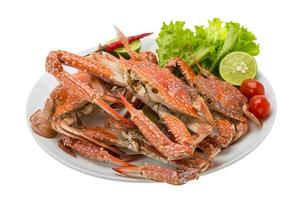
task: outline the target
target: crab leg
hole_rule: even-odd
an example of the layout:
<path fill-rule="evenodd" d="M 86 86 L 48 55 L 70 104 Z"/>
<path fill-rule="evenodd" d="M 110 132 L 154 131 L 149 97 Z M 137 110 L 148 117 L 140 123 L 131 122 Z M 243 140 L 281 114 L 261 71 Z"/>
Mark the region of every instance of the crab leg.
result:
<path fill-rule="evenodd" d="M 194 82 L 196 78 L 196 76 L 193 71 L 188 65 L 188 64 L 184 62 L 179 58 L 175 58 L 171 60 L 165 65 L 165 68 L 171 70 L 169 71 L 173 71 L 174 67 L 178 67 L 181 72 L 187 81 L 189 85 L 193 85 Z"/>
<path fill-rule="evenodd" d="M 131 114 L 131 118 L 139 129 L 140 131 L 151 144 L 162 154 L 169 160 L 176 160 L 184 158 L 189 157 L 193 154 L 193 149 L 191 148 L 187 145 L 183 145 L 175 143 L 168 139 L 160 129 L 150 120 L 145 116 L 143 112 L 136 109 L 121 95 L 120 94 L 121 99 L 122 99 L 125 106 L 130 113 Z"/>
<path fill-rule="evenodd" d="M 201 153 L 197 152 L 195 152 L 193 156 L 191 158 L 180 160 L 174 161 L 173 160 L 171 164 L 173 164 L 178 168 L 182 170 L 186 170 L 190 168 L 194 168 L 199 170 L 202 172 L 206 170 L 210 165 L 210 161 L 206 158 L 206 156 Z"/>
<path fill-rule="evenodd" d="M 73 76 L 81 81 L 86 83 L 90 85 L 102 98 L 104 100 L 113 103 L 121 103 L 120 99 L 116 97 L 106 89 L 102 81 L 97 77 L 82 71 L 79 71 L 79 72 L 73 75 Z"/>
<path fill-rule="evenodd" d="M 232 142 L 234 142 L 244 135 L 246 133 L 247 133 L 249 127 L 248 126 L 248 122 L 246 118 L 244 116 L 245 120 L 242 122 L 238 121 L 235 125 L 236 133 L 234 135 Z"/>
<path fill-rule="evenodd" d="M 186 126 L 182 121 L 173 115 L 166 112 L 162 112 L 161 114 L 160 112 L 160 116 L 171 133 L 174 137 L 176 142 L 183 145 L 187 145 L 194 149 L 195 149 L 196 145 L 202 141 L 207 135 L 211 131 L 210 129 L 206 129 L 206 127 L 201 127 L 196 133 L 196 135 L 191 135 Z"/>
<path fill-rule="evenodd" d="M 235 127 L 232 123 L 225 119 L 218 119 L 217 121 L 216 119 L 217 128 L 219 132 L 218 138 L 217 136 L 216 138 L 217 146 L 220 148 L 226 148 L 232 141 L 235 134 Z"/>
<path fill-rule="evenodd" d="M 181 119 L 188 129 L 192 131 L 196 135 L 192 135 L 194 143 L 197 144 L 199 143 L 206 137 L 210 134 L 213 128 L 212 126 L 207 123 L 203 122 L 201 122 L 193 118 L 187 117 L 183 117 L 179 118 Z"/>
<path fill-rule="evenodd" d="M 221 152 L 221 149 L 216 146 L 215 143 L 214 139 L 209 137 L 205 138 L 198 146 L 200 150 L 201 149 L 204 153 L 206 156 L 207 154 L 208 159 L 211 160 L 217 155 Z"/>
<path fill-rule="evenodd" d="M 198 112 L 199 115 L 202 112 L 207 120 L 209 124 L 212 124 L 210 125 L 215 126 L 215 122 L 213 117 L 209 110 L 209 109 L 202 97 L 198 96 L 194 102 L 193 101 L 193 106 Z"/>
<path fill-rule="evenodd" d="M 110 68 L 103 64 L 89 57 L 84 57 L 71 53 L 64 51 L 59 50 L 55 51 L 51 51 L 47 59 L 48 60 L 53 63 L 53 64 L 58 65 L 58 63 L 67 65 L 82 71 L 86 72 L 95 76 L 96 76 L 108 79 L 112 77 L 114 73 Z"/>
<path fill-rule="evenodd" d="M 194 150 L 199 143 L 207 136 L 207 133 L 210 133 L 210 129 L 207 130 L 205 127 L 202 127 L 202 134 L 199 132 L 196 133 L 199 135 L 191 135 L 188 130 L 184 123 L 173 115 L 169 114 L 170 113 L 162 112 L 164 113 L 160 114 L 161 117 L 173 136 L 174 136 L 176 142 L 183 145 L 187 145 Z M 191 159 L 195 156 L 195 152 L 192 157 L 192 158 L 186 160 L 185 158 L 186 163 L 191 163 Z M 201 163 L 197 163 L 198 165 Z"/>
<path fill-rule="evenodd" d="M 87 128 L 77 128 L 84 133 L 84 135 L 109 144 L 114 145 L 121 147 L 126 147 L 126 144 L 119 138 L 121 134 L 121 132 L 107 128 L 97 127 L 91 127 Z"/>
<path fill-rule="evenodd" d="M 121 139 L 121 132 L 123 131 L 119 131 L 115 129 L 114 129 L 99 127 L 91 127 L 86 128 L 77 128 L 84 133 L 84 135 L 100 141 L 106 144 L 115 145 L 113 146 L 124 148 L 128 148 L 128 143 Z M 119 157 L 122 160 L 129 162 L 135 161 L 143 157 L 144 155 L 137 152 L 133 154 L 120 154 Z"/>
<path fill-rule="evenodd" d="M 98 161 L 102 161 L 121 166 L 131 166 L 130 164 L 120 159 L 115 157 L 110 154 L 105 150 L 102 148 L 98 147 L 98 146 L 91 143 L 85 142 L 79 140 L 73 139 L 69 137 L 65 136 L 63 136 L 63 144 L 68 147 L 69 147 L 77 152 L 81 155 L 90 159 Z"/>
<path fill-rule="evenodd" d="M 164 112 L 160 114 L 160 115 L 166 125 L 174 137 L 177 143 L 178 142 L 180 144 L 189 145 L 189 146 L 194 148 L 194 144 L 191 135 L 186 127 L 183 122 L 173 115 L 165 112 Z"/>
<path fill-rule="evenodd" d="M 219 133 L 217 136 L 209 136 L 204 139 L 198 146 L 209 158 L 210 159 L 214 158 L 216 155 L 220 153 L 221 149 L 226 148 L 232 142 L 235 135 L 235 127 L 232 123 L 225 119 L 217 119 L 216 122 L 216 127 Z"/>
<path fill-rule="evenodd" d="M 104 110 L 111 115 L 127 124 L 132 124 L 129 120 L 125 118 L 114 110 L 106 103 L 103 100 L 99 94 L 93 89 L 89 86 L 83 82 L 75 78 L 65 71 L 63 69 L 61 62 L 75 66 L 82 69 L 86 66 L 88 66 L 95 70 L 96 68 L 91 61 L 87 59 L 85 60 L 81 57 L 68 53 L 60 51 L 53 51 L 47 56 L 46 66 L 46 70 L 57 78 L 63 86 L 72 90 L 79 96 L 84 99 L 88 101 L 96 104 Z M 109 73 L 105 70 L 101 70 L 101 73 Z"/>
<path fill-rule="evenodd" d="M 79 128 L 74 128 L 69 125 L 73 123 L 74 119 L 70 118 L 66 118 L 62 120 L 56 120 L 52 122 L 52 127 L 58 132 L 64 135 L 75 138 L 80 139 L 81 139 L 92 142 L 97 145 L 99 146 L 107 149 L 118 154 L 122 154 L 123 152 L 117 149 L 102 142 L 97 140 L 89 135 L 83 130 L 77 129 Z"/>
<path fill-rule="evenodd" d="M 112 169 L 119 173 L 126 176 L 136 178 L 149 179 L 154 180 L 160 182 L 164 182 L 175 185 L 179 185 L 184 184 L 188 181 L 199 178 L 200 172 L 200 171 L 196 169 L 192 168 L 182 171 L 177 171 L 170 169 L 148 164 L 146 164 L 142 166 L 134 166 L 122 167 L 114 168 Z"/>

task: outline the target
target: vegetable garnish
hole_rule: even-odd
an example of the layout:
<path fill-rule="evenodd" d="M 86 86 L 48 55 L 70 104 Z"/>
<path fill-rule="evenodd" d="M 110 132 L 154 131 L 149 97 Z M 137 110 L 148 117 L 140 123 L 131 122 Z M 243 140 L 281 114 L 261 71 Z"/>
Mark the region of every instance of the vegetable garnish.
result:
<path fill-rule="evenodd" d="M 240 89 L 241 93 L 249 99 L 254 96 L 257 95 L 263 95 L 265 94 L 265 90 L 264 87 L 260 81 L 253 79 L 247 79 L 243 81 L 240 87 Z"/>
<path fill-rule="evenodd" d="M 108 52 L 117 57 L 121 56 L 127 59 L 131 58 L 130 57 L 125 47 L 123 46 L 120 47 L 110 52 Z M 136 52 L 139 53 L 141 49 L 141 43 L 140 39 L 138 40 L 136 40 L 129 43 L 129 45 L 130 49 L 131 49 Z M 118 39 L 114 39 L 110 41 L 105 45 L 109 44 L 108 45 L 113 42 L 117 40 Z"/>
<path fill-rule="evenodd" d="M 256 117 L 261 118 L 265 118 L 269 116 L 270 112 L 270 108 L 271 106 L 269 102 L 265 96 L 263 95 L 254 95 L 249 101 L 249 111 L 253 113 Z"/>
<path fill-rule="evenodd" d="M 124 45 L 120 42 L 122 41 L 116 40 L 118 41 L 114 41 L 102 46 L 97 50 L 100 51 L 104 51 L 111 52 L 123 46 Z M 142 33 L 144 34 L 134 35 L 136 36 L 131 36 L 127 38 L 130 44 L 132 42 L 148 36 L 152 34 L 153 33 Z"/>
<path fill-rule="evenodd" d="M 252 56 L 244 52 L 238 51 L 234 51 L 225 56 L 221 61 L 219 67 L 219 72 L 222 79 L 234 85 L 238 86 L 246 79 L 251 79 L 255 77 L 258 70 L 256 61 L 255 60 Z"/>
<path fill-rule="evenodd" d="M 242 51 L 254 56 L 259 53 L 259 46 L 256 42 L 256 38 L 254 34 L 239 24 L 234 22 L 222 22 L 219 18 L 215 18 L 209 22 L 208 26 L 195 26 L 195 31 L 184 27 L 185 23 L 181 21 L 171 22 L 169 24 L 163 23 L 158 38 L 156 39 L 158 46 L 157 52 L 159 59 L 159 64 L 163 66 L 173 57 L 182 57 L 188 64 L 193 66 L 193 70 L 197 73 L 198 69 L 194 63 L 193 57 L 205 67 L 213 73 L 218 74 L 219 63 L 224 56 L 233 51 Z"/>

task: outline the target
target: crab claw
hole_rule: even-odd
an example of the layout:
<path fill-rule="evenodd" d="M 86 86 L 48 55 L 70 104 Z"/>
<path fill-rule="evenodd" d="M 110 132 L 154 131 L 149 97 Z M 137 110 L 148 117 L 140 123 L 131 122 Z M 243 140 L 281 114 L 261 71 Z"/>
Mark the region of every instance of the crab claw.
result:
<path fill-rule="evenodd" d="M 198 96 L 198 97 L 193 103 L 193 107 L 197 110 L 199 114 L 202 114 L 210 125 L 215 126 L 215 122 L 213 117 L 208 107 L 202 97 Z"/>
<path fill-rule="evenodd" d="M 123 103 L 127 109 L 131 116 L 132 121 L 134 122 L 140 131 L 147 140 L 162 154 L 169 160 L 177 160 L 189 157 L 191 157 L 194 151 L 194 148 L 189 146 L 190 145 L 184 145 L 173 142 L 158 128 L 156 124 L 146 117 L 142 111 L 136 109 L 119 93 L 120 98 L 122 99 Z"/>
<path fill-rule="evenodd" d="M 235 126 L 227 120 L 225 119 L 220 119 L 216 120 L 216 126 L 218 130 L 219 134 L 215 139 L 216 139 L 217 147 L 222 148 L 226 148 L 232 141 L 236 131 L 235 130 Z"/>
<path fill-rule="evenodd" d="M 142 166 L 134 166 L 122 167 L 112 168 L 118 173 L 128 177 L 129 177 L 154 180 L 160 182 L 164 182 L 175 185 L 180 185 L 184 184 L 188 181 L 191 180 L 196 179 L 199 177 L 200 171 L 196 169 L 192 168 L 190 168 L 184 171 L 177 171 L 170 169 L 158 166 L 146 164 Z"/>
<path fill-rule="evenodd" d="M 216 122 L 216 127 L 219 133 L 218 135 L 210 135 L 205 138 L 198 146 L 208 157 L 209 159 L 213 159 L 214 157 L 220 153 L 221 149 L 225 148 L 233 142 L 233 138 L 237 135 L 241 135 L 245 132 L 240 133 L 236 132 L 235 127 L 231 122 L 225 119 L 217 119 Z"/>
<path fill-rule="evenodd" d="M 73 76 L 63 69 L 63 64 L 69 65 L 77 69 L 82 70 L 94 72 L 93 70 L 97 70 L 95 74 L 99 74 L 103 77 L 108 77 L 112 76 L 111 71 L 109 68 L 101 66 L 99 63 L 93 60 L 82 57 L 63 51 L 51 51 L 46 60 L 46 68 L 47 72 L 53 74 L 60 83 L 62 85 L 68 89 L 72 90 L 76 95 L 85 100 L 95 104 L 100 107 L 109 114 L 125 124 L 129 127 L 133 127 L 133 123 L 127 119 L 110 107 L 110 105 L 105 102 L 102 97 L 103 95 L 100 94 L 86 83 L 81 81 L 77 78 Z"/>
<path fill-rule="evenodd" d="M 132 165 L 114 156 L 107 151 L 107 150 L 92 143 L 82 141 L 74 139 L 70 137 L 63 135 L 62 140 L 63 142 L 59 145 L 61 146 L 65 146 L 72 149 L 73 150 L 83 156 L 92 160 L 99 161 L 101 161 L 120 166 L 130 166 Z M 62 150 L 66 150 L 63 147 Z"/>

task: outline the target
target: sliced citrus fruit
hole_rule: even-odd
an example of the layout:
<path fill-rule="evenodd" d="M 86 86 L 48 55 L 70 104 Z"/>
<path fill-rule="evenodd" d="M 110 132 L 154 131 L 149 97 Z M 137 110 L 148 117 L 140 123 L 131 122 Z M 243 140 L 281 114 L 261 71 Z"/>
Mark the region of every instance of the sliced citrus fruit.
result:
<path fill-rule="evenodd" d="M 257 69 L 257 64 L 254 58 L 250 55 L 244 52 L 239 51 L 235 51 L 235 52 L 230 53 L 223 58 L 220 63 L 219 70 L 221 77 L 226 81 L 234 85 L 235 85 L 239 86 L 245 79 L 254 78 L 256 75 L 258 68 Z"/>
<path fill-rule="evenodd" d="M 128 54 L 128 53 L 124 47 L 119 47 L 119 48 L 113 51 L 113 54 L 117 56 L 118 55 L 119 55 L 127 59 L 130 58 Z M 139 53 L 141 48 L 141 42 L 140 40 L 136 40 L 136 41 L 131 42 L 129 45 L 132 50 Z M 116 39 L 109 41 L 108 44 L 111 42 L 115 41 Z"/>

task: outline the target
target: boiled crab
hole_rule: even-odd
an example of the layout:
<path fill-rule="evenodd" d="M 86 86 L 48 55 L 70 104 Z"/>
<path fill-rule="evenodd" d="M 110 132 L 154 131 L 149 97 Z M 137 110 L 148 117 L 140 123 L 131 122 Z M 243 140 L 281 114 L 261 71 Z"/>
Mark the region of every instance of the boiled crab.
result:
<path fill-rule="evenodd" d="M 133 59 L 129 60 L 122 59 L 118 59 L 109 54 L 91 54 L 89 58 L 79 56 L 63 51 L 51 51 L 47 58 L 46 65 L 47 71 L 56 77 L 63 86 L 75 92 L 78 96 L 87 101 L 96 104 L 112 116 L 129 125 L 131 124 L 127 119 L 122 116 L 113 109 L 103 100 L 102 95 L 98 93 L 85 83 L 73 77 L 67 72 L 63 70 L 62 64 L 68 65 L 91 74 L 98 77 L 102 80 L 130 90 L 134 95 L 158 113 L 161 118 L 171 131 L 172 133 L 186 142 L 180 144 L 181 149 L 173 153 L 172 150 L 176 148 L 167 148 L 159 149 L 160 153 L 170 160 L 175 160 L 192 156 L 197 143 L 209 134 L 208 130 L 206 133 L 198 132 L 199 135 L 195 142 L 182 121 L 168 111 L 169 110 L 176 113 L 180 113 L 196 119 L 201 122 L 206 121 L 214 125 L 214 120 L 202 98 L 198 95 L 179 79 L 172 74 L 169 70 L 160 69 L 158 65 L 145 59 L 129 49 L 128 44 L 124 36 L 119 32 L 125 46 Z M 163 140 L 164 136 L 161 132 L 157 132 L 156 137 L 149 141 L 153 141 L 157 139 Z M 140 131 L 149 137 L 155 137 L 145 132 L 149 130 Z M 177 130 L 177 124 L 179 124 L 180 131 Z M 172 142 L 171 145 L 178 146 Z"/>
<path fill-rule="evenodd" d="M 260 127 L 263 124 L 250 112 L 248 110 L 247 98 L 235 87 L 229 83 L 221 80 L 207 70 L 203 68 L 197 63 L 199 70 L 198 76 L 196 75 L 188 64 L 178 57 L 168 62 L 165 67 L 171 71 L 175 68 L 179 69 L 190 86 L 194 88 L 204 99 L 210 110 L 214 112 L 216 116 L 216 126 L 220 134 L 217 137 L 213 136 L 207 136 L 198 147 L 205 151 L 212 158 L 216 156 L 220 152 L 221 148 L 227 147 L 230 143 L 235 141 L 238 139 L 248 131 L 248 118 Z"/>
<path fill-rule="evenodd" d="M 65 51 L 53 51 L 48 55 L 46 63 L 46 70 L 57 78 L 60 84 L 52 93 L 50 97 L 46 102 L 44 109 L 36 112 L 31 118 L 32 128 L 41 135 L 47 137 L 54 137 L 58 132 L 62 138 L 59 145 L 63 150 L 72 155 L 76 152 L 93 160 L 105 161 L 118 166 L 113 168 L 117 172 L 127 176 L 150 179 L 175 184 L 182 184 L 190 180 L 195 179 L 208 168 L 211 159 L 238 137 L 234 130 L 246 129 L 246 117 L 237 115 L 234 111 L 229 113 L 225 112 L 223 101 L 218 99 L 218 93 L 213 90 L 215 85 L 220 88 L 226 88 L 226 86 L 215 79 L 207 79 L 213 81 L 207 88 L 193 87 L 199 84 L 206 84 L 206 82 L 195 81 L 195 75 L 190 72 L 188 68 L 179 66 L 191 87 L 172 74 L 168 67 L 163 69 L 158 66 L 156 56 L 150 52 L 144 52 L 138 54 L 130 49 L 126 38 L 118 29 L 118 34 L 123 44 L 129 53 L 131 60 L 118 58 L 106 53 L 93 53 L 86 57 L 79 56 Z M 103 127 L 85 127 L 81 121 L 81 116 L 89 114 L 95 110 L 102 110 L 106 112 L 107 124 Z M 134 165 L 127 163 L 140 157 L 142 154 L 176 167 L 169 168 L 148 164 L 141 166 Z M 159 118 L 158 122 L 153 122 L 141 111 L 134 107 L 141 102 L 151 109 Z M 64 64 L 80 70 L 78 74 L 72 75 L 63 69 Z M 125 106 L 129 114 L 123 115 L 113 108 Z M 209 135 L 214 126 L 220 132 L 217 136 Z M 234 127 L 230 122 L 230 118 L 241 123 Z M 207 98 L 217 99 L 214 108 Z M 132 150 L 135 154 L 126 155 L 123 149 Z M 206 155 L 196 150 L 198 146 Z M 244 100 L 238 98 L 238 103 Z M 235 91 L 228 86 L 228 90 Z M 210 112 L 211 109 L 219 113 Z M 246 109 L 241 109 L 246 113 Z M 180 61 L 176 60 L 175 64 Z M 227 95 L 224 91 L 223 95 Z"/>

